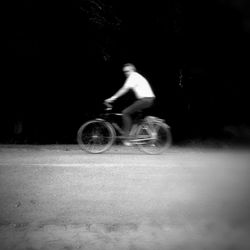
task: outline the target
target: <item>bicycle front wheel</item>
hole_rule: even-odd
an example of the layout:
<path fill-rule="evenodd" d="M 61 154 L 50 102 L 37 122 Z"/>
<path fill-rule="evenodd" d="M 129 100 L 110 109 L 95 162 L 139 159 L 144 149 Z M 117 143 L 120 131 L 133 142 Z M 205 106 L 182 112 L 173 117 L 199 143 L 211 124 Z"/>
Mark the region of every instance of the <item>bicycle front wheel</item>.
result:
<path fill-rule="evenodd" d="M 101 153 L 109 149 L 113 143 L 115 138 L 115 132 L 111 125 L 107 122 L 102 120 L 94 120 L 87 122 L 80 127 L 77 134 L 77 141 L 80 147 L 80 148 L 89 153 Z"/>
<path fill-rule="evenodd" d="M 156 121 L 158 122 L 151 122 L 150 124 L 144 123 L 140 125 L 137 131 L 136 136 L 138 138 L 139 142 L 137 145 L 141 151 L 142 151 L 148 154 L 159 154 L 161 153 L 172 145 L 172 135 L 170 129 L 165 123 Z"/>

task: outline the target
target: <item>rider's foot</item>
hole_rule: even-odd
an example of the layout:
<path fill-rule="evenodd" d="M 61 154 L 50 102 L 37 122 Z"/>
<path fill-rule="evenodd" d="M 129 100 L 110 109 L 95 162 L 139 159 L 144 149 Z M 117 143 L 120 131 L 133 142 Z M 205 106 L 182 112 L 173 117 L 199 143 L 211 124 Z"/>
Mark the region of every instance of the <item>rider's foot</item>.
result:
<path fill-rule="evenodd" d="M 123 143 L 125 146 L 132 146 L 132 143 L 130 141 L 126 140 L 124 140 Z"/>

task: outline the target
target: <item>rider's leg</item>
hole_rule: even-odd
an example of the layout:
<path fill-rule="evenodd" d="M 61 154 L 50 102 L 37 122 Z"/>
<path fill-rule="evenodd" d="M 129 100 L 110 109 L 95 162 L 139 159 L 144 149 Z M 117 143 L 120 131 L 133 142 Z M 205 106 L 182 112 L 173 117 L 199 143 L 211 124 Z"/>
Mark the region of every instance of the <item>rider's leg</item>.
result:
<path fill-rule="evenodd" d="M 132 122 L 131 113 L 126 111 L 128 110 L 126 109 L 121 113 L 123 114 L 122 119 L 123 117 L 123 124 L 124 138 L 128 138 L 130 129 L 132 124 Z"/>
<path fill-rule="evenodd" d="M 129 137 L 129 133 L 132 125 L 132 120 L 131 115 L 134 114 L 134 113 L 149 107 L 152 106 L 154 99 L 155 98 L 143 98 L 136 101 L 131 105 L 122 111 L 123 117 L 124 133 L 124 137 L 127 138 Z"/>

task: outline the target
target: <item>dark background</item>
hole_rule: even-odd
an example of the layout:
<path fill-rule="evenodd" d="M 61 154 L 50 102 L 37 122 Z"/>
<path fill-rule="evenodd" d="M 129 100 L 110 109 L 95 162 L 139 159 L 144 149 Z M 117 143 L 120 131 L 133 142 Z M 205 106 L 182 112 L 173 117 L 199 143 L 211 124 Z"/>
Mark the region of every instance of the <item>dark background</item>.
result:
<path fill-rule="evenodd" d="M 80 0 L 80 17 L 78 6 L 59 3 L 55 4 L 30 0 L 23 0 L 16 2 L 9 2 L 4 8 L 4 44 L 2 51 L 1 108 L 0 143 L 75 143 L 76 132 L 82 123 L 102 111 L 102 102 L 122 86 L 125 79 L 122 73 L 122 64 L 129 62 L 134 63 L 139 71 L 148 78 L 157 97 L 157 101 L 152 113 L 165 119 L 172 128 L 175 143 L 191 139 L 205 140 L 211 138 L 223 140 L 236 136 L 247 138 L 250 123 L 248 87 L 249 83 L 250 5 L 248 0 L 188 0 L 158 0 L 152 1 L 126 0 Z M 121 109 L 134 99 L 132 92 L 116 101 L 116 109 Z"/>

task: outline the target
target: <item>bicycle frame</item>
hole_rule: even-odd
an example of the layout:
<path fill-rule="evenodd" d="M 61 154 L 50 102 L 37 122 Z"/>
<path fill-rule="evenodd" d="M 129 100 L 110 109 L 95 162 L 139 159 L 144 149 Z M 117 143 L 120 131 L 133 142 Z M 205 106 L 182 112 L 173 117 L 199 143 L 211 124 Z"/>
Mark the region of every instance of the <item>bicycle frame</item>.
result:
<path fill-rule="evenodd" d="M 118 123 L 114 121 L 111 121 L 111 120 L 104 117 L 103 118 L 99 118 L 96 120 L 101 120 L 107 122 L 113 127 L 115 131 L 118 131 L 120 135 L 117 135 L 116 133 L 116 138 L 124 139 L 124 131 Z M 132 126 L 131 130 L 130 131 L 129 136 L 135 136 L 135 134 L 137 130 L 139 124 L 138 123 L 134 123 Z M 122 114 L 118 113 L 106 113 L 101 116 L 112 116 L 110 115 L 122 116 Z"/>
<path fill-rule="evenodd" d="M 122 120 L 121 123 L 117 120 L 116 120 L 118 116 L 123 116 L 119 113 L 103 112 L 105 113 L 100 114 L 98 118 L 85 122 L 79 129 L 77 135 L 77 139 L 78 143 L 82 149 L 90 153 L 101 153 L 109 149 L 116 139 L 128 139 L 127 137 L 125 137 L 123 129 L 121 128 Z M 137 145 L 141 151 L 145 152 L 149 154 L 158 154 L 171 145 L 172 139 L 171 135 L 170 128 L 165 122 L 164 120 L 157 117 L 151 116 L 147 116 L 142 119 L 138 118 L 133 120 L 133 124 L 129 134 L 129 140 L 133 145 Z M 102 128 L 104 128 L 104 134 L 102 134 Z M 105 110 L 111 110 L 110 108 Z"/>
<path fill-rule="evenodd" d="M 141 119 L 140 119 L 135 122 L 132 125 L 129 135 L 131 143 L 136 144 L 140 144 L 148 142 L 150 140 L 156 139 L 155 138 L 154 134 L 150 126 L 150 119 L 145 119 L 147 120 Z M 125 139 L 124 137 L 124 133 L 123 129 L 119 126 L 117 122 L 111 121 L 110 116 L 114 115 L 115 116 L 122 116 L 122 114 L 120 113 L 110 113 L 106 112 L 108 113 L 101 114 L 102 120 L 109 123 L 113 128 L 114 130 L 119 132 L 120 136 L 116 134 L 116 138 L 121 139 Z M 146 138 L 136 138 L 136 133 L 140 124 L 143 124 L 141 123 L 147 124 L 147 128 L 148 134 L 152 135 L 151 136 Z M 106 110 L 108 111 L 112 110 L 112 105 L 106 103 L 105 105 L 107 106 Z M 149 118 L 154 119 L 152 116 L 148 116 Z M 162 121 L 164 120 L 160 119 L 158 119 Z"/>

